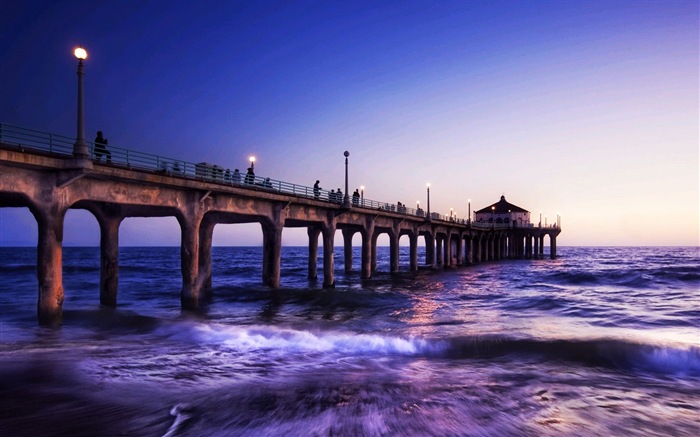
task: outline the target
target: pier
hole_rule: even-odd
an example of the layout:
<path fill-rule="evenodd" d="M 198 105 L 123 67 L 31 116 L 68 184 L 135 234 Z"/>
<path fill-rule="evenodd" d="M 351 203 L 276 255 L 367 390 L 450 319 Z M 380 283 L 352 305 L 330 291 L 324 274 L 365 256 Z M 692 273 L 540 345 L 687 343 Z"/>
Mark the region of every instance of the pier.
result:
<path fill-rule="evenodd" d="M 306 228 L 308 236 L 308 278 L 317 279 L 319 237 L 323 246 L 323 287 L 335 285 L 333 252 L 336 231 L 340 230 L 343 238 L 345 271 L 352 270 L 352 238 L 358 232 L 361 236 L 361 279 L 370 279 L 377 268 L 377 237 L 387 233 L 390 244 L 390 272 L 399 272 L 399 238 L 409 236 L 409 271 L 417 271 L 420 264 L 432 269 L 448 268 L 504 259 L 538 259 L 544 257 L 545 238 L 549 238 L 550 258 L 556 258 L 556 239 L 561 230 L 559 222 L 545 227 L 528 223 L 478 222 L 449 215 L 428 211 L 361 198 L 348 201 L 348 191 L 342 199 L 330 192 L 292 183 L 257 177 L 236 179 L 228 169 L 205 163 L 193 163 L 110 146 L 111 162 L 95 159 L 95 144 L 88 143 L 76 149 L 77 139 L 1 124 L 0 129 L 0 207 L 28 207 L 37 222 L 38 321 L 41 325 L 56 326 L 61 324 L 64 293 L 62 279 L 62 248 L 64 216 L 69 209 L 85 209 L 95 216 L 100 228 L 100 303 L 109 306 L 117 306 L 119 235 L 120 224 L 127 217 L 176 217 L 181 229 L 182 309 L 195 309 L 212 282 L 211 255 L 213 230 L 217 224 L 259 223 L 263 234 L 262 283 L 275 289 L 280 286 L 280 267 L 283 229 L 297 227 Z M 421 236 L 425 243 L 425 259 L 419 263 L 417 246 Z"/>

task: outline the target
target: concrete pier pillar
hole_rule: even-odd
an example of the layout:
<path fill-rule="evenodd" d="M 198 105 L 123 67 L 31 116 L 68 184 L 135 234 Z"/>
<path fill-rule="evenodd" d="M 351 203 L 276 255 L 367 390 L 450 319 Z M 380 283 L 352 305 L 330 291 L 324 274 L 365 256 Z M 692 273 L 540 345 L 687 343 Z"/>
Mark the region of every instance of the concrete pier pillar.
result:
<path fill-rule="evenodd" d="M 550 258 L 552 259 L 556 259 L 557 255 L 556 236 L 550 235 Z"/>
<path fill-rule="evenodd" d="M 459 235 L 457 240 L 456 241 L 456 262 L 458 266 L 462 266 L 464 264 L 463 247 L 463 236 Z"/>
<path fill-rule="evenodd" d="M 532 236 L 530 235 L 526 235 L 526 241 L 525 256 L 528 260 L 532 258 L 533 247 L 532 242 Z"/>
<path fill-rule="evenodd" d="M 441 236 L 436 236 L 435 240 L 436 242 L 436 247 L 435 251 L 436 255 L 435 264 L 436 267 L 443 267 L 444 269 L 444 265 L 443 256 L 444 258 L 443 242 L 444 238 Z"/>
<path fill-rule="evenodd" d="M 352 248 L 352 240 L 355 230 L 349 229 L 343 229 L 342 231 L 344 246 L 344 268 L 346 273 L 352 271 L 352 263 L 353 259 Z"/>
<path fill-rule="evenodd" d="M 372 273 L 373 269 L 372 262 L 372 246 L 373 244 L 371 235 L 374 229 L 372 228 L 361 231 L 362 239 L 362 256 L 361 254 L 362 262 L 362 270 L 361 275 L 362 279 L 367 279 L 371 278 Z"/>
<path fill-rule="evenodd" d="M 371 272 L 373 273 L 377 271 L 377 240 L 379 235 L 380 234 L 375 231 L 372 232 L 371 243 L 371 260 L 370 258 L 371 266 Z"/>
<path fill-rule="evenodd" d="M 539 258 L 542 259 L 544 258 L 544 235 L 540 235 L 539 238 Z"/>
<path fill-rule="evenodd" d="M 96 214 L 100 229 L 100 304 L 113 307 L 117 305 L 118 283 L 119 236 L 119 227 L 124 217 L 118 214 L 111 213 L 103 209 L 100 213 Z"/>
<path fill-rule="evenodd" d="M 475 236 L 476 240 L 474 242 L 474 246 L 475 262 L 478 263 L 482 262 L 482 236 L 480 232 L 477 236 Z"/>
<path fill-rule="evenodd" d="M 308 249 L 308 278 L 313 280 L 317 279 L 318 238 L 322 230 L 316 226 L 312 226 L 307 228 L 307 233 L 309 238 Z"/>
<path fill-rule="evenodd" d="M 283 225 L 279 223 L 265 222 L 263 225 L 263 284 L 273 288 L 278 288 L 280 284 L 281 261 L 282 235 Z"/>
<path fill-rule="evenodd" d="M 335 221 L 331 220 L 330 222 L 322 227 L 323 241 L 324 269 L 324 277 L 323 286 L 327 288 L 331 288 L 335 286 L 334 269 L 334 239 L 336 228 Z"/>
<path fill-rule="evenodd" d="M 426 260 L 425 265 L 430 267 L 434 269 L 436 267 L 435 244 L 435 238 L 433 234 L 427 233 L 424 234 L 425 240 L 425 244 Z"/>
<path fill-rule="evenodd" d="M 211 290 L 212 280 L 212 249 L 213 233 L 216 223 L 205 218 L 202 222 L 200 227 L 199 236 L 199 270 L 200 281 L 202 290 L 207 292 Z"/>
<path fill-rule="evenodd" d="M 451 233 L 448 233 L 445 238 L 443 248 L 444 256 L 443 254 L 444 264 L 444 268 L 450 268 L 453 266 L 452 253 L 453 255 L 452 246 L 452 237 Z"/>
<path fill-rule="evenodd" d="M 399 271 L 399 235 L 397 230 L 396 230 L 390 234 L 390 272 L 394 273 Z"/>
<path fill-rule="evenodd" d="M 410 256 L 409 267 L 410 271 L 414 272 L 418 271 L 418 258 L 417 253 L 418 237 L 417 233 L 410 233 L 409 236 L 409 258 Z"/>
<path fill-rule="evenodd" d="M 36 210 L 32 209 L 38 225 L 37 265 L 38 295 L 37 309 L 39 325 L 55 327 L 62 325 L 62 305 L 64 298 L 64 291 L 62 281 L 62 252 L 63 224 L 65 213 L 65 209 L 60 209 L 55 205 L 48 205 Z"/>
<path fill-rule="evenodd" d="M 203 215 L 194 208 L 186 210 L 182 211 L 178 217 L 178 221 L 181 227 L 181 270 L 183 282 L 181 293 L 181 307 L 186 310 L 198 308 L 201 288 L 199 281 L 199 258 L 200 252 L 199 247 L 200 227 Z M 199 203 L 196 199 L 194 202 Z"/>
<path fill-rule="evenodd" d="M 473 252 L 473 235 L 472 237 L 471 235 L 467 237 L 466 246 L 466 263 L 471 265 L 474 261 Z"/>

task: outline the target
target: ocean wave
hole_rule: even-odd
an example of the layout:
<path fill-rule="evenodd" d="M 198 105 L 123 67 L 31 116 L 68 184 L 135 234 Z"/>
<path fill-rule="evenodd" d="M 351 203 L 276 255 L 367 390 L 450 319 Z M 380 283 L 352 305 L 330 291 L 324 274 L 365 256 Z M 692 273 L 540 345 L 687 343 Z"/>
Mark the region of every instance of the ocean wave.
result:
<path fill-rule="evenodd" d="M 315 332 L 270 326 L 230 326 L 211 324 L 198 324 L 188 333 L 179 332 L 176 336 L 189 335 L 189 339 L 201 343 L 214 343 L 226 348 L 244 352 L 264 350 L 296 351 L 305 352 L 338 353 L 354 355 L 370 354 L 387 355 L 431 355 L 443 353 L 448 343 L 441 341 L 434 341 L 412 337 L 395 337 L 378 334 L 361 334 L 337 331 L 319 331 Z"/>
<path fill-rule="evenodd" d="M 700 347 L 692 346 L 686 347 L 640 343 L 627 340 L 606 338 L 598 339 L 552 339 L 518 338 L 500 335 L 457 337 L 442 339 L 403 337 L 380 334 L 362 334 L 338 331 L 312 331 L 270 326 L 232 326 L 212 324 L 198 324 L 186 333 L 178 329 L 178 336 L 186 335 L 190 341 L 212 344 L 239 352 L 271 351 L 313 353 L 336 353 L 348 355 L 370 355 L 387 356 L 391 355 L 418 356 L 434 359 L 492 359 L 501 357 L 526 356 L 537 357 L 549 362 L 569 362 L 591 367 L 601 367 L 627 371 L 642 371 L 664 374 L 686 375 L 700 377 Z"/>
<path fill-rule="evenodd" d="M 700 282 L 700 269 L 694 265 L 675 265 L 653 266 L 636 264 L 632 265 L 621 265 L 617 262 L 611 263 L 621 268 L 589 269 L 573 269 L 551 273 L 545 277 L 550 281 L 559 285 L 616 285 L 634 288 L 652 288 L 658 285 L 676 282 L 682 284 Z"/>
<path fill-rule="evenodd" d="M 646 371 L 654 373 L 687 375 L 700 377 L 700 347 L 692 346 L 687 347 L 647 344 L 617 339 L 592 339 L 588 340 L 566 339 L 556 339 L 552 340 L 525 338 L 515 338 L 500 336 L 488 336 L 486 337 L 469 337 L 453 339 L 446 355 L 452 358 L 495 358 L 500 356 L 517 355 L 537 356 L 550 361 L 572 362 L 587 366 L 609 368 L 634 371 Z"/>

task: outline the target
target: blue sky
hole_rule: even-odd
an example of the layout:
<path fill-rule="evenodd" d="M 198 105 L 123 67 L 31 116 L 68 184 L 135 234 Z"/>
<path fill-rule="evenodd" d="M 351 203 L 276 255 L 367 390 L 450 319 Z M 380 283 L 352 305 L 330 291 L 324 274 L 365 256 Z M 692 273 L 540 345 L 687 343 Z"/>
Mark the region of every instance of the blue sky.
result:
<path fill-rule="evenodd" d="M 3 1 L 0 5 L 0 121 L 24 127 L 75 136 L 76 63 L 71 51 L 80 44 L 86 48 L 86 119 L 88 139 L 102 129 L 112 145 L 195 162 L 206 161 L 243 169 L 250 154 L 257 156 L 256 174 L 311 186 L 317 178 L 325 189 L 343 186 L 343 150 L 350 150 L 350 186 L 366 185 L 365 196 L 379 201 L 425 202 L 425 182 L 431 182 L 431 209 L 447 213 L 453 207 L 459 216 L 467 216 L 467 199 L 472 199 L 472 211 L 488 205 L 504 194 L 509 201 L 552 220 L 560 212 L 563 229 L 559 245 L 699 245 L 699 17 L 697 1 L 252 1 Z M 127 219 L 121 227 L 121 244 L 180 244 L 176 219 L 159 219 Z M 0 209 L 0 245 L 34 243 L 37 226 L 27 209 Z M 96 220 L 85 212 L 71 210 L 66 219 L 65 245 L 99 244 Z M 262 238 L 254 225 L 226 225 L 215 230 L 215 244 L 256 244 Z M 287 229 L 284 244 L 306 244 L 304 231 Z"/>

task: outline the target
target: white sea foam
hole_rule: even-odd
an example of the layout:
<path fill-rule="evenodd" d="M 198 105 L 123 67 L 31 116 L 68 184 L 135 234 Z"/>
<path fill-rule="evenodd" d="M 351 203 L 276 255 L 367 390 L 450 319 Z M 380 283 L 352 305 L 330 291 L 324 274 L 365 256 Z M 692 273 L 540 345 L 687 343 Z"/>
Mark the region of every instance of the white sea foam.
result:
<path fill-rule="evenodd" d="M 227 348 L 243 352 L 261 350 L 271 350 L 314 352 L 335 352 L 349 354 L 412 355 L 438 353 L 446 349 L 446 345 L 441 342 L 412 337 L 405 338 L 376 334 L 359 334 L 351 332 L 329 331 L 319 331 L 315 332 L 270 326 L 230 326 L 211 324 L 200 324 L 194 326 L 192 332 L 193 339 L 202 343 L 215 343 Z"/>

